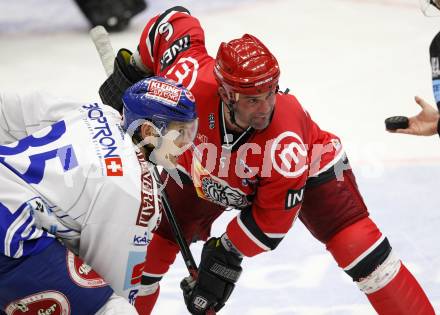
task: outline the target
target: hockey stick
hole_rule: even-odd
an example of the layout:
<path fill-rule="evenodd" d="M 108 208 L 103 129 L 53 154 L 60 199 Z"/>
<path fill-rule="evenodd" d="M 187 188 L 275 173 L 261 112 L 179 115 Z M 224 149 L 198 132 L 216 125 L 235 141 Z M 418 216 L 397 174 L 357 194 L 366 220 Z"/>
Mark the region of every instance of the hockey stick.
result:
<path fill-rule="evenodd" d="M 196 281 L 198 274 L 198 268 L 193 256 L 185 239 L 182 231 L 176 219 L 174 212 L 169 204 L 167 196 L 163 189 L 161 192 L 164 209 L 166 216 L 171 227 L 172 231 L 180 249 L 180 251 L 191 277 Z M 103 26 L 96 26 L 90 30 L 90 35 L 98 53 L 103 66 L 106 72 L 107 76 L 111 75 L 113 71 L 113 66 L 115 55 L 108 33 Z M 156 166 L 154 168 L 154 176 L 158 185 L 162 185 L 160 174 Z M 206 310 L 206 315 L 214 315 L 217 313 L 212 309 Z"/>
<path fill-rule="evenodd" d="M 113 69 L 115 56 L 114 50 L 111 44 L 110 38 L 108 33 L 104 27 L 99 25 L 90 30 L 90 36 L 95 46 L 107 76 L 109 76 L 113 73 Z"/>
<path fill-rule="evenodd" d="M 182 231 L 177 221 L 174 213 L 169 203 L 165 190 L 161 191 L 164 210 L 174 235 L 178 244 L 183 258 L 186 266 L 189 272 L 193 279 L 197 279 L 198 272 L 198 268 L 193 256 L 185 239 Z M 156 180 L 159 185 L 162 185 L 162 183 L 158 169 L 154 166 L 154 173 Z"/>

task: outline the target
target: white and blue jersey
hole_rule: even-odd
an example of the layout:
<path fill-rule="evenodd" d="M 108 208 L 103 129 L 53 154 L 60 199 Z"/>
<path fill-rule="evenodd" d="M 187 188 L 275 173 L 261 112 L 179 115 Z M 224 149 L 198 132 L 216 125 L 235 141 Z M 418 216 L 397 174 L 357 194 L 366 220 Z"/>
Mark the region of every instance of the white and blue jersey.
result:
<path fill-rule="evenodd" d="M 59 101 L 37 94 L 23 97 L 0 94 L 0 254 L 13 258 L 34 255 L 53 243 L 54 235 L 62 239 L 67 246 L 81 257 L 110 284 L 117 294 L 129 297 L 135 293 L 135 286 L 141 280 L 136 267 L 143 262 L 149 237 L 149 231 L 155 227 L 160 217 L 160 201 L 157 195 L 157 187 L 151 172 L 151 165 L 145 161 L 142 154 L 134 146 L 130 137 L 123 132 L 119 113 L 107 106 L 96 103 L 86 104 Z"/>

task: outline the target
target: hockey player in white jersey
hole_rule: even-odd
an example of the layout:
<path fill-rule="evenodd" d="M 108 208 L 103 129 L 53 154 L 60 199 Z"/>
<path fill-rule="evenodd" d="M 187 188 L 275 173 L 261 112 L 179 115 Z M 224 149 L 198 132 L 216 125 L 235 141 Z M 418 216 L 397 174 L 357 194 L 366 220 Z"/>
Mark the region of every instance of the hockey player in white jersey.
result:
<path fill-rule="evenodd" d="M 151 159 L 160 164 L 172 165 L 175 157 L 191 144 L 197 129 L 195 102 L 190 91 L 164 78 L 154 77 L 140 81 L 128 89 L 123 96 L 124 110 L 123 121 L 117 112 L 108 106 L 96 103 L 84 104 L 48 101 L 38 96 L 26 98 L 0 94 L 0 242 L 0 309 L 7 314 L 34 314 L 48 310 L 53 314 L 138 314 L 126 300 L 118 298 L 98 274 L 102 276 L 117 294 L 128 298 L 136 292 L 130 287 L 138 282 L 136 265 L 143 263 L 150 232 L 159 222 L 161 202 L 158 185 L 153 176 Z M 55 240 L 54 235 L 63 240 L 70 251 Z M 87 265 L 71 252 L 77 252 Z"/>

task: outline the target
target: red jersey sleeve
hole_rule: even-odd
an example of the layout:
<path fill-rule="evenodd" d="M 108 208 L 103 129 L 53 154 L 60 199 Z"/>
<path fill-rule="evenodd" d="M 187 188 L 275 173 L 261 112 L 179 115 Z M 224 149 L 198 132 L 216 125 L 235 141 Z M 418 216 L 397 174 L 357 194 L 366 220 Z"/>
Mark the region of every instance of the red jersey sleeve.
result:
<path fill-rule="evenodd" d="M 309 182 L 312 179 L 319 179 L 324 173 L 329 172 L 333 175 L 337 176 L 342 175 L 342 170 L 350 167 L 346 158 L 346 155 L 340 140 L 337 136 L 320 128 L 311 118 L 312 142 L 309 151 L 309 158 L 310 162 L 309 169 Z"/>
<path fill-rule="evenodd" d="M 243 211 L 229 223 L 226 232 L 227 236 L 237 249 L 241 253 L 246 256 L 253 256 L 263 252 L 275 249 L 292 226 L 299 213 L 304 194 L 305 177 L 294 181 L 281 177 L 265 179 L 261 182 L 254 202 L 251 208 Z"/>
<path fill-rule="evenodd" d="M 207 55 L 205 44 L 204 33 L 198 20 L 194 17 L 190 15 L 189 11 L 182 7 L 178 6 L 169 9 L 149 21 L 143 30 L 139 44 L 138 49 L 143 65 L 153 71 L 155 75 L 165 76 L 170 68 L 175 64 L 178 59 L 184 56 L 194 56 L 200 54 Z"/>

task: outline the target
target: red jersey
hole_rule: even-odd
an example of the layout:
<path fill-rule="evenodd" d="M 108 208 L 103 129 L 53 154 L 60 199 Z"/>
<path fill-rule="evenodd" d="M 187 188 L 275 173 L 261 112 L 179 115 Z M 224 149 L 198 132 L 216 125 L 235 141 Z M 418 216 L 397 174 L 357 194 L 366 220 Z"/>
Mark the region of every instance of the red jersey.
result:
<path fill-rule="evenodd" d="M 155 75 L 164 76 L 184 84 L 195 95 L 199 120 L 199 129 L 192 151 L 187 151 L 179 158 L 179 164 L 192 177 L 198 196 L 224 206 L 242 209 L 239 215 L 229 223 L 226 232 L 228 237 L 234 245 L 243 255 L 252 256 L 275 248 L 290 228 L 298 215 L 303 199 L 306 183 L 310 177 L 318 178 L 332 170 L 335 164 L 343 159 L 344 155 L 338 138 L 330 133 L 322 131 L 293 95 L 277 92 L 274 112 L 269 125 L 266 129 L 258 131 L 251 128 L 241 134 L 230 134 L 226 128 L 223 113 L 223 104 L 217 92 L 218 86 L 213 74 L 214 60 L 206 51 L 203 31 L 198 20 L 181 7 L 175 7 L 150 20 L 143 31 L 138 49 L 143 65 L 154 71 Z"/>

